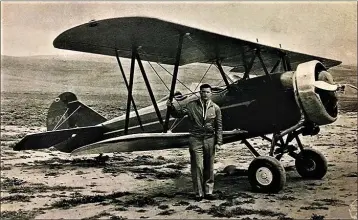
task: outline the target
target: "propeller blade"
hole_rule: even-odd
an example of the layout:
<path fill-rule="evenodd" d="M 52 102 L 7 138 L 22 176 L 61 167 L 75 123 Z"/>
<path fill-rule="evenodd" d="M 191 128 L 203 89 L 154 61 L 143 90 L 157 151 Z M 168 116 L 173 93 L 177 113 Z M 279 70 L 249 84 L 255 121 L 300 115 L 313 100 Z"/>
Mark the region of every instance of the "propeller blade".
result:
<path fill-rule="evenodd" d="M 314 84 L 315 87 L 323 90 L 331 91 L 335 91 L 339 88 L 338 87 L 337 85 L 333 85 L 328 83 L 324 81 L 315 81 Z"/>
<path fill-rule="evenodd" d="M 349 86 L 349 87 L 354 89 L 357 90 L 358 90 L 358 88 L 357 87 L 350 84 L 346 84 L 343 86 Z"/>

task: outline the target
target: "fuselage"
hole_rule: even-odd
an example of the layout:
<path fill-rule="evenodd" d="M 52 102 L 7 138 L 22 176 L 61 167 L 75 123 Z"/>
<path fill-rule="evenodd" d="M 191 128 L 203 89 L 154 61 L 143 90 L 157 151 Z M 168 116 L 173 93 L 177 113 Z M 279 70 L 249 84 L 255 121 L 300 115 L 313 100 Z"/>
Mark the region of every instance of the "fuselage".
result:
<path fill-rule="evenodd" d="M 227 131 L 237 129 L 244 130 L 257 135 L 262 135 L 286 129 L 294 125 L 299 121 L 301 116 L 299 107 L 296 102 L 292 82 L 293 72 L 280 73 L 256 77 L 249 80 L 241 80 L 222 88 L 213 88 L 213 93 L 212 100 L 221 107 L 223 122 L 223 130 Z M 163 128 L 152 105 L 138 110 L 141 120 L 144 132 L 162 132 Z M 109 135 L 113 133 L 113 136 L 124 135 L 125 117 L 127 116 L 124 115 L 105 122 L 103 125 Z M 187 118 L 179 119 L 170 118 L 169 126 L 172 132 L 187 132 L 190 124 Z M 174 107 L 179 108 L 189 102 L 199 98 L 199 93 L 192 93 L 192 94 L 181 96 L 175 96 Z M 142 128 L 139 124 L 136 114 L 133 110 L 129 118 L 129 127 L 128 134 L 142 132 Z M 157 103 L 162 118 L 165 118 L 166 110 L 166 100 Z"/>

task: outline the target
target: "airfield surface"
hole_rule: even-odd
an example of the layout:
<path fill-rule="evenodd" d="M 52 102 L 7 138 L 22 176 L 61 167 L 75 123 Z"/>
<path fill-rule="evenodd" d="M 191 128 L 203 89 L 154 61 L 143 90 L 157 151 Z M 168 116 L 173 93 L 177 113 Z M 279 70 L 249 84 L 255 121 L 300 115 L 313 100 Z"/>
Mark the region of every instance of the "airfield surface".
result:
<path fill-rule="evenodd" d="M 327 218 L 345 218 L 350 219 L 349 206 L 357 197 L 357 112 L 343 111 L 338 120 L 333 124 L 321 127 L 321 132 L 316 136 L 302 138 L 303 144 L 319 150 L 326 156 L 329 164 L 328 173 L 322 180 L 302 180 L 295 170 L 293 158 L 286 156 L 282 159 L 287 175 L 287 184 L 279 194 L 261 194 L 251 192 L 245 170 L 253 157 L 243 144 L 237 143 L 223 145 L 217 153 L 215 165 L 216 176 L 215 189 L 220 199 L 213 201 L 205 201 L 197 202 L 192 199 L 192 187 L 189 168 L 189 153 L 187 149 L 177 149 L 158 151 L 108 154 L 100 158 L 95 155 L 73 157 L 52 149 L 16 152 L 11 150 L 10 145 L 26 134 L 46 130 L 40 124 L 38 119 L 44 116 L 46 107 L 40 105 L 35 101 L 28 105 L 20 103 L 14 99 L 15 95 L 5 94 L 2 98 L 2 118 L 6 122 L 1 124 L 1 212 L 2 218 L 72 219 L 87 218 L 121 219 L 126 218 L 170 218 L 174 219 L 185 218 L 201 219 L 230 217 L 247 219 L 260 218 L 269 219 L 312 218 L 316 219 Z M 268 143 L 260 139 L 252 139 L 252 144 L 263 154 L 268 154 Z M 235 175 L 227 176 L 222 173 L 224 166 L 235 164 L 239 170 Z M 15 112 L 15 105 L 20 106 Z M 42 97 L 50 100 L 50 97 Z"/>
<path fill-rule="evenodd" d="M 116 63 L 77 62 L 66 60 L 31 58 L 2 57 L 1 92 L 1 219 L 110 219 L 168 218 L 203 219 L 213 218 L 268 219 L 334 219 L 338 218 L 351 219 L 349 206 L 357 197 L 357 95 L 352 93 L 340 98 L 341 108 L 340 116 L 335 123 L 321 127 L 321 131 L 317 136 L 301 138 L 303 144 L 319 150 L 327 157 L 329 166 L 327 175 L 321 180 L 302 180 L 295 170 L 293 159 L 287 156 L 281 158 L 286 169 L 287 181 L 285 188 L 279 194 L 263 194 L 251 192 L 246 174 L 246 170 L 253 157 L 246 147 L 238 142 L 224 145 L 217 153 L 215 164 L 215 190 L 220 199 L 213 201 L 205 201 L 197 202 L 192 199 L 192 186 L 189 168 L 189 153 L 187 149 L 176 149 L 159 151 L 107 154 L 100 158 L 96 155 L 80 156 L 74 157 L 51 149 L 16 152 L 11 149 L 11 145 L 27 134 L 46 130 L 45 126 L 47 110 L 54 98 L 62 92 L 73 91 L 78 95 L 79 100 L 93 108 L 109 119 L 122 114 L 125 107 L 126 95 Z M 334 77 L 338 82 L 347 83 L 357 82 L 356 66 L 351 68 L 341 67 L 335 70 Z M 181 72 L 183 81 L 191 82 L 201 78 L 203 67 L 189 66 Z M 254 139 L 250 141 L 262 155 L 268 155 L 269 143 L 260 139 Z M 228 165 L 236 165 L 239 171 L 233 176 L 225 176 L 221 171 Z M 143 107 L 151 102 L 148 97 L 139 96 L 138 106 Z M 147 93 L 143 84 L 136 84 L 135 95 Z M 152 82 L 154 90 L 163 89 L 157 81 Z M 140 74 L 137 74 L 136 83 L 140 81 Z M 171 78 L 167 77 L 165 81 L 169 84 Z M 130 69 L 128 63 L 124 69 Z"/>

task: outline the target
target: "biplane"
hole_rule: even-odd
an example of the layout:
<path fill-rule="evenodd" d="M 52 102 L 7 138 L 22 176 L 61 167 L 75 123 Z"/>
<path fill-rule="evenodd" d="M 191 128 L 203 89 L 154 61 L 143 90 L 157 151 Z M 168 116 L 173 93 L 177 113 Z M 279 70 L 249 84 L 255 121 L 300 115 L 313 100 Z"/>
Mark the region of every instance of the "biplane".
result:
<path fill-rule="evenodd" d="M 109 120 L 79 101 L 74 93 L 66 92 L 56 97 L 49 109 L 47 117 L 47 132 L 27 135 L 14 146 L 14 150 L 32 150 L 53 147 L 59 150 L 73 155 L 158 150 L 174 148 L 184 148 L 188 146 L 188 119 L 184 117 L 180 120 L 173 118 L 166 103 L 169 98 L 177 108 L 199 97 L 196 90 L 185 94 L 175 91 L 181 66 L 192 63 L 213 64 L 220 74 L 224 85 L 213 87 L 213 101 L 219 105 L 222 111 L 223 123 L 223 143 L 240 141 L 247 146 L 254 157 L 248 168 L 248 178 L 253 190 L 261 192 L 277 192 L 284 188 L 286 180 L 285 170 L 280 161 L 283 155 L 287 154 L 295 159 L 296 170 L 304 178 L 320 179 L 324 177 L 327 171 L 327 162 L 323 154 L 313 148 L 303 147 L 300 140 L 300 136 L 319 134 L 320 126 L 332 123 L 337 119 L 338 112 L 336 91 L 340 88 L 334 84 L 332 75 L 326 70 L 341 63 L 340 61 L 287 50 L 220 34 L 150 17 L 123 17 L 103 20 L 94 20 L 70 29 L 60 34 L 53 42 L 55 48 L 112 56 L 116 58 L 128 92 L 125 114 Z M 174 66 L 171 76 L 171 83 L 167 96 L 160 100 L 156 100 L 142 61 Z M 153 104 L 139 110 L 133 97 L 134 77 L 136 62 Z M 250 143 L 250 138 L 260 137 L 269 142 L 269 155 L 260 155 Z M 130 58 L 129 80 L 127 78 L 120 58 Z M 241 73 L 240 77 L 232 77 L 234 73 Z M 228 74 L 223 67 L 231 69 Z"/>

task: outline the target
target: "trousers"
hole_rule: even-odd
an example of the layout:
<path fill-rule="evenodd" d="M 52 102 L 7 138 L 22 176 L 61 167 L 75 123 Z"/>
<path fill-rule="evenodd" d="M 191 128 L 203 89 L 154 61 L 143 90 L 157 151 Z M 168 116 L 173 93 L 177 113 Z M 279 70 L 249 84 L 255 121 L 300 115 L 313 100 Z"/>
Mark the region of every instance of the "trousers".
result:
<path fill-rule="evenodd" d="M 197 196 L 202 196 L 214 193 L 213 192 L 214 184 L 214 169 L 215 147 L 215 137 L 204 138 L 200 138 L 191 136 L 189 139 L 189 147 L 191 167 L 191 173 L 194 191 Z"/>

